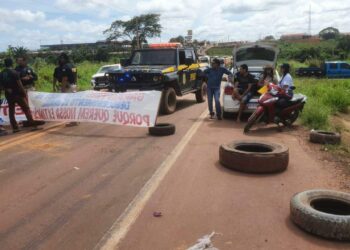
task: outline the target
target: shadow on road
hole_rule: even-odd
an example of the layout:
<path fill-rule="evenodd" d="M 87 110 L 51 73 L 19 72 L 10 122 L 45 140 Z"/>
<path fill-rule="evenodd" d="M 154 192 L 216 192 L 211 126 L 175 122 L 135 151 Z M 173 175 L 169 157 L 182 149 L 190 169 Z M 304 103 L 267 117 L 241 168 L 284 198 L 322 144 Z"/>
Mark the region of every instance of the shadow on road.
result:
<path fill-rule="evenodd" d="M 49 134 L 53 135 L 57 135 L 69 137 L 75 137 L 94 138 L 98 138 L 117 139 L 143 139 L 149 137 L 148 134 L 149 133 L 145 131 L 145 132 L 144 136 L 115 136 L 111 135 L 93 134 L 89 134 L 76 132 L 72 133 L 73 132 L 68 133 L 57 131 L 53 131 L 48 133 Z"/>

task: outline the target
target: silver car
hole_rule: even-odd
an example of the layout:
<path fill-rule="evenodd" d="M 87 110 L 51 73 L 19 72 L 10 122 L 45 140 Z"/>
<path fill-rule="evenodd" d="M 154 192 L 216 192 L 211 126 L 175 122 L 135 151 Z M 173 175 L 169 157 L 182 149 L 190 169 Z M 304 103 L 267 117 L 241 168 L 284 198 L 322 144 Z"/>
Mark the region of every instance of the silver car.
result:
<path fill-rule="evenodd" d="M 233 64 L 232 73 L 234 74 L 239 71 L 239 67 L 243 64 L 248 65 L 249 71 L 254 77 L 258 80 L 263 71 L 263 69 L 266 65 L 270 65 L 276 68 L 276 66 L 278 51 L 277 45 L 264 43 L 250 43 L 236 46 L 233 50 Z M 226 82 L 224 86 L 223 101 L 223 114 L 224 118 L 232 117 L 232 114 L 238 112 L 240 104 L 239 101 L 232 99 L 232 95 L 234 86 L 230 83 Z M 258 96 L 254 96 L 247 105 L 245 112 L 250 113 L 254 112 L 258 104 Z M 279 75 L 276 69 L 275 76 L 279 81 Z"/>

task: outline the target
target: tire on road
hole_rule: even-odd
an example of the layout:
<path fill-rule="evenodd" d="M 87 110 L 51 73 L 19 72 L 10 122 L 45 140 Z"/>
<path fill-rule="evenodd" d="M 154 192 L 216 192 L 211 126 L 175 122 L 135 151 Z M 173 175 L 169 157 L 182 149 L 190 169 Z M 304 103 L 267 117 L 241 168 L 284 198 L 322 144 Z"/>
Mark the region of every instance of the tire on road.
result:
<path fill-rule="evenodd" d="M 290 207 L 291 219 L 297 226 L 310 233 L 326 238 L 336 240 L 350 240 L 350 194 L 348 193 L 326 190 L 308 190 L 294 195 L 291 200 Z"/>
<path fill-rule="evenodd" d="M 170 87 L 164 90 L 163 89 L 161 100 L 160 109 L 161 113 L 166 114 L 170 114 L 175 112 L 176 108 L 177 101 L 176 97 L 176 93 L 174 89 L 175 88 Z"/>
<path fill-rule="evenodd" d="M 239 140 L 241 141 L 235 141 L 228 144 L 221 145 L 219 151 L 219 160 L 222 165 L 228 168 L 239 171 L 250 173 L 259 173 L 257 174 L 267 173 L 282 172 L 287 168 L 289 161 L 289 151 L 288 147 L 281 144 L 271 143 L 267 142 L 253 141 Z"/>
<path fill-rule="evenodd" d="M 175 126 L 174 124 L 164 123 L 158 123 L 153 127 L 149 127 L 149 133 L 150 135 L 159 136 L 164 136 L 171 135 L 175 133 Z"/>
<path fill-rule="evenodd" d="M 310 142 L 321 144 L 340 144 L 341 140 L 341 137 L 339 133 L 333 132 L 324 131 L 320 130 L 311 130 L 310 133 Z"/>
<path fill-rule="evenodd" d="M 202 82 L 201 87 L 200 89 L 195 92 L 195 95 L 197 103 L 201 103 L 206 101 L 207 97 L 207 84 L 206 82 Z"/>

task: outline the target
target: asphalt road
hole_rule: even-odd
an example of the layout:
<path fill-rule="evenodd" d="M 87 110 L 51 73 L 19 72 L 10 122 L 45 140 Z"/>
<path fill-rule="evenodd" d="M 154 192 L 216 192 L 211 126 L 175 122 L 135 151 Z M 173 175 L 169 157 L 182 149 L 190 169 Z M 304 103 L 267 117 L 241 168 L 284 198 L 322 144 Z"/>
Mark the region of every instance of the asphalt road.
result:
<path fill-rule="evenodd" d="M 151 137 L 146 128 L 137 128 L 83 123 L 76 127 L 70 127 L 60 126 L 52 130 L 22 133 L 16 136 L 2 137 L 0 143 L 0 249 L 93 249 L 160 165 L 206 108 L 206 103 L 196 104 L 194 95 L 189 95 L 179 101 L 177 112 L 168 116 L 161 116 L 158 121 L 176 123 L 176 134 L 168 137 Z M 12 141 L 7 144 L 5 140 Z"/>
<path fill-rule="evenodd" d="M 0 140 L 0 249 L 91 249 L 154 250 L 186 249 L 196 243 L 197 239 L 213 231 L 217 233 L 213 240 L 214 246 L 220 249 L 277 249 L 350 249 L 350 244 L 324 240 L 302 232 L 289 220 L 289 201 L 294 193 L 315 188 L 325 188 L 348 191 L 339 181 L 350 183 L 332 163 L 324 161 L 322 153 L 308 142 L 303 130 L 296 128 L 279 133 L 275 126 L 256 126 L 248 136 L 242 133 L 244 124 L 238 124 L 232 120 L 209 120 L 205 115 L 207 103 L 197 104 L 190 94 L 180 102 L 176 113 L 160 117 L 159 121 L 175 123 L 177 131 L 175 135 L 167 137 L 152 137 L 147 134 L 147 129 L 91 124 L 81 124 L 77 127 L 59 126 L 50 130 L 23 133 Z M 282 143 L 288 146 L 290 151 L 290 163 L 286 172 L 270 175 L 251 175 L 227 170 L 218 163 L 219 145 L 236 139 L 255 139 Z M 153 212 L 162 212 L 162 217 L 154 217 Z M 128 205 L 140 196 L 129 211 Z M 122 218 L 119 225 L 117 218 Z"/>

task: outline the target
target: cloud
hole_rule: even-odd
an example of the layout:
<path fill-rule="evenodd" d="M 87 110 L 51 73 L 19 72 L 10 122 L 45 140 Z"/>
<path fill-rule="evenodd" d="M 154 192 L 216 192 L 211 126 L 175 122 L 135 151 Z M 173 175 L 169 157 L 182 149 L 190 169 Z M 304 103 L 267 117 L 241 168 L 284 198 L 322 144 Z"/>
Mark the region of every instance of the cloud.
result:
<path fill-rule="evenodd" d="M 9 23 L 28 22 L 39 22 L 45 19 L 46 17 L 44 12 L 38 11 L 34 12 L 34 11 L 18 9 L 14 10 L 11 10 L 0 8 L 0 22 L 3 23 Z"/>

